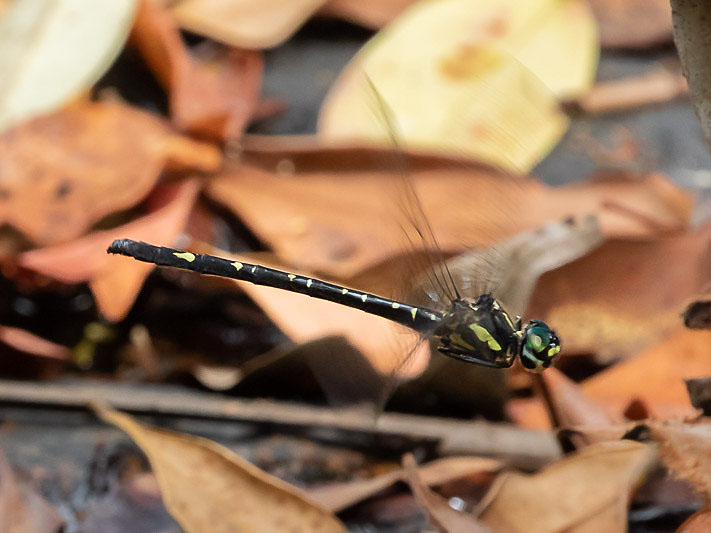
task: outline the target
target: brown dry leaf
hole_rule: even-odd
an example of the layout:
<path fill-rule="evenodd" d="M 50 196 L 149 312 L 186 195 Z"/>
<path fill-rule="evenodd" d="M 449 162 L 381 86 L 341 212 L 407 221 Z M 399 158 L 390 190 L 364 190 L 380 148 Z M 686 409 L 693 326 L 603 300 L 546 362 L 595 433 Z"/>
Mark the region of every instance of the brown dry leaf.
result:
<path fill-rule="evenodd" d="M 529 533 L 557 531 L 593 532 L 602 531 L 625 531 L 627 523 L 627 506 L 631 492 L 655 461 L 655 454 L 652 447 L 631 441 L 593 444 L 574 455 L 565 458 L 533 475 L 513 473 L 504 474 L 491 490 L 490 500 L 480 516 L 484 523 L 497 531 L 515 532 L 520 531 Z"/>
<path fill-rule="evenodd" d="M 219 51 L 206 61 L 192 57 L 185 47 L 169 13 L 159 5 L 148 0 L 142 0 L 134 27 L 132 37 L 149 66 L 169 94 L 171 120 L 178 129 L 203 137 L 220 140 L 230 140 L 239 139 L 255 112 L 260 94 L 263 64 L 261 52 L 233 49 Z"/>
<path fill-rule="evenodd" d="M 711 16 L 711 3 L 694 0 L 671 0 L 674 41 L 680 57 L 696 113 L 704 130 L 707 146 L 711 148 L 711 49 L 708 45 L 708 21 Z"/>
<path fill-rule="evenodd" d="M 310 498 L 332 512 L 339 512 L 378 493 L 397 482 L 405 480 L 405 471 L 398 469 L 369 479 L 344 483 L 330 484 L 309 491 Z M 436 460 L 419 467 L 418 474 L 422 483 L 429 486 L 443 484 L 467 476 L 484 472 L 497 472 L 503 467 L 503 463 L 497 459 L 461 456 L 463 457 L 449 457 Z"/>
<path fill-rule="evenodd" d="M 342 19 L 365 27 L 371 29 L 377 29 L 385 25 L 393 20 L 408 7 L 416 2 L 416 0 L 328 0 L 317 13 L 317 15 Z"/>
<path fill-rule="evenodd" d="M 668 0 L 589 0 L 590 5 L 598 21 L 599 26 L 601 46 L 605 48 L 647 48 L 670 42 L 672 38 L 672 22 L 670 5 Z"/>
<path fill-rule="evenodd" d="M 10 533 L 47 533 L 58 532 L 65 523 L 57 509 L 44 500 L 33 488 L 26 483 L 18 481 L 4 454 L 0 451 L 0 531 Z"/>
<path fill-rule="evenodd" d="M 676 475 L 689 481 L 701 492 L 706 495 L 707 499 L 711 497 L 711 419 L 703 418 L 695 421 L 671 421 L 664 423 L 651 422 L 647 424 L 651 431 L 651 437 L 660 444 L 659 454 L 666 466 L 674 471 Z"/>
<path fill-rule="evenodd" d="M 487 532 L 491 530 L 478 521 L 474 516 L 458 511 L 450 507 L 446 499 L 430 490 L 422 478 L 413 455 L 407 453 L 402 460 L 407 482 L 411 489 L 420 508 L 424 510 L 431 524 L 436 527 L 439 531 L 457 533 L 471 532 L 476 533 Z"/>
<path fill-rule="evenodd" d="M 615 239 L 609 241 L 583 258 L 544 275 L 537 286 L 528 309 L 528 314 L 544 320 L 555 328 L 562 340 L 565 353 L 595 353 L 600 362 L 608 362 L 619 357 L 633 354 L 666 337 L 675 326 L 681 323 L 681 314 L 686 303 L 708 282 L 711 271 L 711 226 L 706 226 L 691 233 L 649 240 Z"/>
<path fill-rule="evenodd" d="M 68 360 L 71 351 L 66 347 L 52 342 L 33 334 L 28 331 L 13 327 L 5 326 L 0 326 L 0 342 L 8 345 L 17 350 L 43 357 L 61 360 Z"/>
<path fill-rule="evenodd" d="M 707 533 L 711 528 L 711 507 L 706 507 L 706 508 L 699 510 L 690 517 L 677 529 L 676 533 Z"/>
<path fill-rule="evenodd" d="M 663 418 L 693 414 L 694 410 L 690 405 L 684 379 L 708 375 L 711 368 L 711 331 L 680 329 L 667 334 L 663 340 L 632 359 L 620 363 L 586 380 L 583 385 L 584 390 L 589 396 L 620 414 L 632 400 L 638 400 L 646 404 L 654 417 Z"/>
<path fill-rule="evenodd" d="M 66 283 L 79 283 L 88 281 L 99 310 L 108 320 L 118 321 L 128 313 L 144 281 L 154 266 L 127 258 L 107 255 L 106 249 L 113 240 L 119 238 L 129 238 L 151 242 L 161 245 L 170 245 L 182 231 L 200 189 L 197 180 L 187 180 L 173 186 L 164 186 L 155 190 L 151 197 L 154 211 L 129 223 L 110 230 L 93 232 L 84 237 L 63 245 L 29 251 L 17 256 L 18 265 Z"/>
<path fill-rule="evenodd" d="M 401 178 L 400 174 L 384 163 L 394 159 L 392 151 L 344 146 L 324 146 L 312 138 L 262 138 L 248 137 L 241 165 L 231 165 L 209 184 L 207 192 L 213 199 L 227 206 L 287 264 L 338 279 L 348 279 L 401 253 L 402 231 L 397 223 L 396 200 L 387 194 Z M 586 213 L 596 213 L 607 236 L 649 237 L 686 227 L 691 211 L 691 199 L 660 176 L 650 176 L 645 179 L 612 178 L 555 188 L 548 187 L 532 179 L 514 179 L 477 162 L 454 159 L 443 156 L 411 153 L 408 162 L 412 179 L 440 245 L 445 252 L 456 253 L 468 248 L 487 245 L 554 220 Z"/>
<path fill-rule="evenodd" d="M 148 195 L 166 164 L 208 172 L 217 170 L 221 163 L 221 154 L 214 147 L 186 139 L 173 133 L 165 122 L 157 116 L 123 105 L 103 103 L 87 103 L 26 122 L 0 135 L 0 222 L 12 225 L 37 245 L 48 245 L 71 240 L 81 235 L 93 224 L 108 214 L 132 206 Z"/>
<path fill-rule="evenodd" d="M 264 472 L 230 450 L 214 442 L 201 438 L 144 425 L 104 405 L 94 405 L 94 409 L 101 418 L 125 431 L 141 448 L 148 458 L 160 485 L 165 504 L 171 514 L 186 530 L 195 532 L 270 531 L 346 531 L 336 517 L 312 502 L 298 489 Z"/>
<path fill-rule="evenodd" d="M 275 47 L 290 37 L 326 0 L 180 0 L 170 5 L 171 13 L 180 27 L 236 47 L 255 49 Z"/>

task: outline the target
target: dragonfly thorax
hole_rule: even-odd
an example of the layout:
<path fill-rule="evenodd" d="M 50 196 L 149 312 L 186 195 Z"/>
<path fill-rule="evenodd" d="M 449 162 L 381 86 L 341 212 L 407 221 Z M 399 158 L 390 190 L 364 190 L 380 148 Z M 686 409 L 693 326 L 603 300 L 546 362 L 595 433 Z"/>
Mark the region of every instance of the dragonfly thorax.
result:
<path fill-rule="evenodd" d="M 455 300 L 439 326 L 434 332 L 439 338 L 438 350 L 444 354 L 462 360 L 498 368 L 504 368 L 512 365 L 518 354 L 525 369 L 533 371 L 540 371 L 550 366 L 560 349 L 558 338 L 552 330 L 543 322 L 534 320 L 522 328 L 520 317 L 513 319 L 498 301 L 490 294 L 484 294 L 474 301 L 463 299 Z"/>

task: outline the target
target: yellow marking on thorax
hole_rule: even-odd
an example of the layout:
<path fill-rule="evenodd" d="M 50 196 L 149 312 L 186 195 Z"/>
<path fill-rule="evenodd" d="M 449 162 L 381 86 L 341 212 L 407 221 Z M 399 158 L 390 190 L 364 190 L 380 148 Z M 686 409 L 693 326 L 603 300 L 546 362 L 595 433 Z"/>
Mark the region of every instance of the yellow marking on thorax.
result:
<path fill-rule="evenodd" d="M 296 275 L 292 274 L 288 274 L 287 278 L 288 277 L 292 282 L 296 277 Z"/>
<path fill-rule="evenodd" d="M 499 351 L 502 349 L 498 342 L 494 339 L 490 332 L 489 332 L 483 327 L 477 324 L 470 324 L 468 327 L 473 330 L 478 339 L 483 342 L 486 342 L 489 348 L 495 351 Z"/>
<path fill-rule="evenodd" d="M 560 352 L 561 348 L 560 346 L 556 346 L 551 348 L 548 350 L 548 355 L 549 357 L 553 357 L 558 353 Z"/>
<path fill-rule="evenodd" d="M 448 337 L 452 340 L 457 344 L 470 350 L 475 351 L 475 347 L 466 342 L 459 334 L 455 333 L 453 333 Z"/>
<path fill-rule="evenodd" d="M 188 262 L 192 262 L 195 260 L 196 256 L 193 254 L 189 252 L 174 252 L 173 255 Z"/>
<path fill-rule="evenodd" d="M 231 263 L 231 265 L 238 271 L 242 269 L 243 268 L 243 264 L 240 262 L 236 261 Z"/>
<path fill-rule="evenodd" d="M 517 328 L 515 328 L 511 319 L 508 313 L 504 311 L 503 313 L 502 313 L 511 329 L 515 330 Z"/>

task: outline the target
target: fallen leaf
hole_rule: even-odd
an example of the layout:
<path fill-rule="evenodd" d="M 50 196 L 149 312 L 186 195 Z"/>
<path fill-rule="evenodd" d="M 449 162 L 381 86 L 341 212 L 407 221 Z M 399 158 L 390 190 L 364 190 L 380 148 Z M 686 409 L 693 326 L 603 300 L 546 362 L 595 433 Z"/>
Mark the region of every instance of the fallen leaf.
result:
<path fill-rule="evenodd" d="M 290 37 L 326 0 L 181 0 L 170 5 L 171 13 L 180 27 L 193 32 L 236 47 L 255 49 L 275 47 Z"/>
<path fill-rule="evenodd" d="M 464 153 L 514 171 L 527 172 L 554 147 L 567 128 L 567 119 L 558 107 L 556 97 L 571 97 L 587 89 L 593 81 L 597 58 L 595 23 L 585 3 L 579 0 L 518 2 L 446 0 L 416 3 L 370 40 L 342 72 L 324 101 L 319 117 L 318 132 L 324 139 L 374 142 L 390 145 L 389 133 L 373 116 L 374 99 L 368 83 L 368 77 L 392 111 L 397 132 L 408 146 L 419 149 Z"/>
<path fill-rule="evenodd" d="M 103 103 L 87 103 L 29 121 L 0 134 L 0 222 L 12 225 L 37 245 L 49 245 L 76 239 L 107 214 L 131 207 L 147 196 L 165 166 L 209 172 L 217 170 L 221 163 L 221 153 L 213 147 L 184 138 L 172 132 L 164 121 L 157 116 L 122 105 Z"/>
<path fill-rule="evenodd" d="M 582 258 L 542 276 L 531 299 L 527 314 L 541 319 L 555 328 L 563 343 L 563 353 L 594 353 L 599 362 L 604 363 L 634 354 L 667 337 L 681 321 L 680 316 L 687 301 L 708 283 L 711 266 L 711 225 L 689 233 L 659 238 L 652 240 L 626 239 L 612 239 Z"/>
<path fill-rule="evenodd" d="M 403 465 L 407 482 L 411 489 L 420 508 L 424 510 L 431 524 L 440 531 L 447 532 L 487 532 L 491 530 L 478 521 L 474 516 L 456 510 L 451 507 L 446 499 L 432 491 L 422 479 L 415 460 L 413 454 L 406 454 L 403 458 Z"/>
<path fill-rule="evenodd" d="M 696 114 L 700 121 L 705 135 L 707 147 L 711 147 L 711 67 L 711 48 L 707 45 L 708 27 L 706 22 L 711 15 L 711 4 L 692 0 L 671 0 L 674 41 L 681 60 Z"/>
<path fill-rule="evenodd" d="M 571 456 L 565 458 L 533 475 L 513 473 L 503 474 L 494 485 L 480 516 L 484 523 L 496 531 L 510 531 L 543 532 L 568 530 L 581 531 L 625 531 L 627 526 L 627 506 L 632 491 L 655 461 L 655 453 L 650 446 L 630 441 L 594 444 Z"/>
<path fill-rule="evenodd" d="M 669 421 L 664 423 L 650 422 L 646 424 L 650 428 L 652 438 L 660 444 L 659 455 L 667 467 L 674 471 L 676 475 L 691 482 L 708 499 L 711 495 L 711 419 L 706 418 L 695 421 Z"/>
<path fill-rule="evenodd" d="M 670 42 L 672 38 L 672 22 L 670 5 L 668 0 L 590 0 L 590 5 L 598 22 L 600 34 L 600 40 L 602 48 L 649 48 Z"/>
<path fill-rule="evenodd" d="M 401 198 L 392 197 L 403 177 L 386 164 L 398 156 L 391 151 L 350 146 L 325 146 L 312 139 L 247 137 L 241 164 L 228 165 L 220 175 L 211 180 L 206 192 L 214 200 L 228 207 L 287 264 L 336 279 L 349 279 L 402 253 L 403 237 L 396 207 Z M 516 179 L 475 161 L 412 152 L 407 154 L 410 176 L 441 248 L 446 253 L 458 253 L 470 248 L 485 246 L 552 221 L 587 213 L 596 213 L 606 236 L 656 237 L 662 232 L 679 230 L 688 224 L 692 206 L 689 197 L 659 175 L 653 175 L 637 180 L 613 177 L 555 188 L 527 178 Z"/>
<path fill-rule="evenodd" d="M 677 529 L 677 533 L 704 533 L 711 529 L 711 507 L 706 507 L 706 508 L 699 510 L 690 517 Z"/>
<path fill-rule="evenodd" d="M 132 34 L 132 38 L 145 60 L 169 95 L 170 114 L 173 123 L 178 129 L 203 137 L 220 140 L 238 140 L 255 113 L 261 88 L 263 62 L 261 54 L 255 51 L 233 49 L 212 51 L 210 57 L 200 58 L 189 53 L 185 46 L 169 12 L 158 4 L 147 0 L 142 0 Z M 178 7 L 188 3 L 183 1 Z"/>
<path fill-rule="evenodd" d="M 327 17 L 332 17 L 342 19 L 352 23 L 360 25 L 370 29 L 378 29 L 395 19 L 400 14 L 408 7 L 416 2 L 416 0 L 329 0 L 318 10 L 317 15 Z"/>
<path fill-rule="evenodd" d="M 16 477 L 4 454 L 0 453 L 0 531 L 11 533 L 41 533 L 58 532 L 65 523 L 57 509 L 44 500 L 29 484 L 19 481 Z"/>
<path fill-rule="evenodd" d="M 73 0 L 57 0 L 48 10 L 46 2 L 34 0 L 17 0 L 10 5 L 0 20 L 0 71 L 4 74 L 0 78 L 0 131 L 22 120 L 57 109 L 87 92 L 109 67 L 122 48 L 134 17 L 135 0 L 97 0 L 87 4 Z"/>
<path fill-rule="evenodd" d="M 69 360 L 70 351 L 67 347 L 57 344 L 42 338 L 22 329 L 6 326 L 0 326 L 0 342 L 10 346 L 17 350 L 39 356 L 53 359 L 64 360 Z"/>
<path fill-rule="evenodd" d="M 164 186 L 153 192 L 154 209 L 151 213 L 114 229 L 94 232 L 66 244 L 28 251 L 18 256 L 17 261 L 19 265 L 52 278 L 68 283 L 79 283 L 88 281 L 99 310 L 108 320 L 117 321 L 123 318 L 131 308 L 145 279 L 155 266 L 129 259 L 110 256 L 105 252 L 107 247 L 115 238 L 128 238 L 149 241 L 164 245 L 173 244 L 174 239 L 182 232 L 200 188 L 197 180 L 187 180 L 175 186 Z"/>
<path fill-rule="evenodd" d="M 619 413 L 633 400 L 640 400 L 648 406 L 653 416 L 661 419 L 692 414 L 694 410 L 690 404 L 684 382 L 684 378 L 692 378 L 709 375 L 711 349 L 711 331 L 691 330 L 680 328 L 667 334 L 664 339 L 630 360 L 622 362 L 587 379 L 583 384 L 584 391 L 592 398 Z"/>
<path fill-rule="evenodd" d="M 125 431 L 141 448 L 147 456 L 160 485 L 165 505 L 174 518 L 188 531 L 212 531 L 216 532 L 281 530 L 298 531 L 345 531 L 343 524 L 329 512 L 313 503 L 298 489 L 262 471 L 230 450 L 209 440 L 140 424 L 127 415 L 115 411 L 104 405 L 95 404 L 94 409 L 101 418 Z"/>
<path fill-rule="evenodd" d="M 375 495 L 399 481 L 404 481 L 407 475 L 401 468 L 369 479 L 342 483 L 331 483 L 309 491 L 310 498 L 332 512 L 339 512 Z M 418 470 L 420 481 L 426 485 L 430 486 L 443 484 L 467 476 L 483 472 L 497 472 L 503 467 L 503 463 L 497 459 L 461 456 L 463 457 L 449 457 L 435 460 L 422 466 Z"/>

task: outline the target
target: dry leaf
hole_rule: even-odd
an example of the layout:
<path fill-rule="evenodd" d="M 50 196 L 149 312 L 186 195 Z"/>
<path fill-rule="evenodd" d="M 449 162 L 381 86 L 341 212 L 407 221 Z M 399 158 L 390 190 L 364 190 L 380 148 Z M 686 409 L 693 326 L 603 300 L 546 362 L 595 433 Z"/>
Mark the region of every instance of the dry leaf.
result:
<path fill-rule="evenodd" d="M 627 526 L 627 506 L 631 492 L 655 461 L 655 454 L 650 446 L 630 441 L 594 444 L 571 456 L 565 458 L 533 475 L 526 475 L 515 473 L 504 474 L 491 490 L 490 500 L 485 506 L 480 518 L 494 530 L 511 532 L 524 531 L 528 533 L 558 531 L 625 531 Z"/>
<path fill-rule="evenodd" d="M 219 50 L 202 60 L 190 54 L 183 43 L 180 34 L 169 13 L 159 5 L 147 0 L 142 0 L 132 36 L 145 60 L 169 94 L 170 112 L 173 123 L 178 129 L 211 139 L 226 140 L 239 139 L 255 113 L 261 87 L 263 61 L 260 52 L 234 49 Z"/>
<path fill-rule="evenodd" d="M 542 276 L 531 300 L 527 314 L 540 318 L 553 326 L 562 340 L 565 353 L 595 353 L 599 361 L 603 363 L 635 353 L 666 337 L 681 321 L 680 316 L 687 301 L 708 282 L 711 268 L 711 225 L 687 234 L 660 238 L 649 241 L 626 239 L 611 240 L 582 258 Z"/>
<path fill-rule="evenodd" d="M 313 503 L 298 489 L 262 471 L 230 450 L 209 440 L 140 424 L 127 415 L 115 411 L 104 405 L 95 405 L 94 409 L 103 420 L 115 425 L 130 435 L 146 454 L 160 485 L 165 505 L 182 527 L 189 531 L 200 532 L 265 531 L 345 531 L 343 525 L 332 514 Z"/>
<path fill-rule="evenodd" d="M 152 196 L 154 211 L 129 223 L 110 230 L 94 232 L 84 237 L 63 245 L 29 251 L 17 256 L 18 265 L 66 283 L 79 283 L 88 281 L 99 310 L 109 320 L 118 321 L 126 315 L 132 306 L 145 279 L 154 267 L 153 265 L 108 255 L 105 250 L 115 238 L 129 238 L 154 242 L 160 245 L 170 245 L 182 231 L 198 194 L 199 186 L 196 180 L 182 182 L 176 186 L 165 186 L 157 189 Z"/>
<path fill-rule="evenodd" d="M 711 48 L 708 44 L 708 20 L 711 15 L 711 3 L 695 0 L 671 0 L 674 35 L 674 41 L 680 57 L 696 113 L 701 123 L 705 135 L 707 146 L 711 148 Z"/>
<path fill-rule="evenodd" d="M 339 18 L 365 27 L 371 29 L 377 29 L 385 25 L 393 20 L 408 7 L 416 2 L 416 0 L 328 0 L 316 14 L 320 16 Z"/>
<path fill-rule="evenodd" d="M 672 24 L 670 4 L 668 0 L 590 0 L 590 5 L 599 23 L 601 46 L 609 48 L 647 48 L 670 42 L 672 38 Z"/>
<path fill-rule="evenodd" d="M 38 245 L 48 245 L 71 240 L 81 235 L 93 224 L 110 213 L 131 207 L 147 196 L 166 165 L 203 171 L 215 171 L 221 163 L 221 154 L 213 147 L 175 135 L 159 117 L 123 105 L 100 103 L 87 103 L 21 124 L 0 135 L 0 222 L 12 225 Z"/>
<path fill-rule="evenodd" d="M 652 438 L 660 444 L 659 454 L 666 466 L 674 471 L 676 475 L 689 481 L 708 498 L 711 497 L 711 419 L 705 418 L 696 421 L 685 422 L 673 421 L 662 423 L 651 422 L 646 425 L 650 428 Z"/>
<path fill-rule="evenodd" d="M 58 532 L 65 523 L 57 509 L 44 500 L 33 488 L 26 483 L 18 481 L 12 469 L 4 455 L 0 451 L 0 531 L 10 533 L 47 533 Z"/>
<path fill-rule="evenodd" d="M 61 360 L 68 360 L 71 351 L 66 347 L 52 342 L 35 335 L 28 331 L 17 328 L 6 326 L 0 326 L 0 342 L 8 345 L 17 350 L 43 357 Z"/>
<path fill-rule="evenodd" d="M 684 379 L 708 375 L 711 368 L 711 332 L 700 330 L 688 330 L 680 327 L 677 331 L 668 333 L 662 341 L 633 358 L 601 372 L 584 382 L 584 391 L 592 398 L 619 413 L 633 400 L 639 400 L 646 404 L 654 417 L 663 418 L 693 414 L 694 410 L 689 402 Z"/>
<path fill-rule="evenodd" d="M 80 0 L 55 0 L 49 9 L 45 0 L 15 0 L 0 19 L 0 131 L 24 119 L 59 108 L 87 92 L 109 67 L 122 48 L 134 17 L 136 0 L 97 0 L 87 3 Z"/>
<path fill-rule="evenodd" d="M 711 507 L 706 507 L 706 508 L 699 510 L 690 517 L 677 529 L 677 533 L 707 533 L 711 528 Z"/>
<path fill-rule="evenodd" d="M 269 48 L 277 46 L 290 37 L 326 0 L 180 0 L 171 4 L 171 13 L 180 27 L 235 47 L 248 48 Z"/>
<path fill-rule="evenodd" d="M 567 119 L 560 111 L 555 97 L 571 97 L 587 89 L 593 80 L 597 59 L 597 47 L 594 21 L 585 3 L 579 0 L 568 0 L 552 3 L 546 0 L 527 1 L 444 0 L 417 3 L 369 41 L 341 74 L 324 101 L 319 118 L 318 132 L 323 138 L 333 140 L 390 142 L 388 133 L 373 115 L 374 102 L 365 74 L 369 77 L 392 111 L 398 132 L 409 147 L 468 154 L 511 170 L 527 172 L 555 146 L 567 127 Z"/>
<path fill-rule="evenodd" d="M 231 165 L 210 183 L 207 192 L 213 199 L 227 206 L 286 263 L 336 279 L 348 279 L 402 253 L 403 235 L 398 223 L 397 199 L 388 194 L 402 178 L 398 171 L 383 164 L 396 158 L 392 151 L 344 146 L 323 146 L 311 139 L 250 138 L 246 139 L 241 165 Z M 596 213 L 607 236 L 649 237 L 686 227 L 691 211 L 691 199 L 659 175 L 641 180 L 611 178 L 556 188 L 548 187 L 532 179 L 515 179 L 474 161 L 427 154 L 409 153 L 408 169 L 440 246 L 446 253 L 458 253 L 469 248 L 487 245 L 552 221 L 587 213 Z"/>
<path fill-rule="evenodd" d="M 310 498 L 333 512 L 339 512 L 376 494 L 391 486 L 396 482 L 405 480 L 405 471 L 398 469 L 369 479 L 343 483 L 331 483 L 317 489 L 310 489 L 309 494 Z M 503 463 L 497 459 L 461 456 L 463 457 L 449 457 L 436 460 L 419 467 L 418 474 L 422 483 L 429 486 L 443 484 L 467 476 L 483 472 L 495 472 L 503 468 Z"/>

